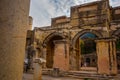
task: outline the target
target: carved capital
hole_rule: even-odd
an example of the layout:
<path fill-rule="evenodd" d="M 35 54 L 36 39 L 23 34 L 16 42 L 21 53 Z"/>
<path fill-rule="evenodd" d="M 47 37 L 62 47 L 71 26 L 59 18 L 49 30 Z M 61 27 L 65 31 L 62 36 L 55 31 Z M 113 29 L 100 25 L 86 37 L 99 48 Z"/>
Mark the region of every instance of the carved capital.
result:
<path fill-rule="evenodd" d="M 34 61 L 34 63 L 42 64 L 46 63 L 46 60 L 42 58 L 36 58 Z"/>

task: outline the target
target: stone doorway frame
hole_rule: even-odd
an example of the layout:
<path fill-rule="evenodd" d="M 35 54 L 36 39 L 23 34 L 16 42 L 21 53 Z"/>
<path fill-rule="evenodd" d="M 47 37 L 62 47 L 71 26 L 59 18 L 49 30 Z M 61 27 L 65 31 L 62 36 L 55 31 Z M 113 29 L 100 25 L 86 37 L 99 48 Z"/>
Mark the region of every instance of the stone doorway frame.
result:
<path fill-rule="evenodd" d="M 72 53 L 69 54 L 75 54 L 74 55 L 75 57 L 76 52 L 74 48 L 75 48 L 75 46 L 77 39 L 81 36 L 86 33 L 90 33 L 95 34 L 98 38 L 102 38 L 104 36 L 98 31 L 89 29 L 85 29 L 77 33 L 76 34 L 72 40 L 71 45 L 72 43 Z M 71 69 L 75 70 L 79 70 L 80 65 L 81 64 L 77 63 L 77 60 L 74 59 L 73 61 L 75 62 L 71 62 L 71 61 L 69 62 L 73 64 L 70 65 L 76 65 L 74 66 L 70 66 L 71 68 Z M 70 56 L 70 58 L 72 58 L 71 55 Z M 69 59 L 71 60 L 73 59 Z M 78 61 L 78 62 L 79 62 L 80 61 Z"/>
<path fill-rule="evenodd" d="M 115 39 L 120 39 L 120 28 L 112 32 L 111 35 L 113 38 L 115 38 Z M 120 73 L 120 70 L 118 65 L 119 65 L 119 62 L 120 60 L 118 60 L 118 58 L 117 58 L 117 68 L 118 68 L 118 73 Z M 119 51 L 117 51 L 117 49 L 116 49 L 116 55 L 119 55 Z M 118 56 L 117 57 L 118 57 Z"/>
<path fill-rule="evenodd" d="M 52 32 L 54 33 L 49 34 L 44 40 L 42 44 L 44 49 L 42 49 L 46 51 L 42 51 L 46 54 L 43 54 L 45 57 L 47 63 L 47 43 L 53 38 L 57 36 L 62 38 L 60 39 L 65 39 L 65 37 L 62 33 L 56 32 Z M 46 65 L 47 65 L 47 64 L 46 63 Z"/>

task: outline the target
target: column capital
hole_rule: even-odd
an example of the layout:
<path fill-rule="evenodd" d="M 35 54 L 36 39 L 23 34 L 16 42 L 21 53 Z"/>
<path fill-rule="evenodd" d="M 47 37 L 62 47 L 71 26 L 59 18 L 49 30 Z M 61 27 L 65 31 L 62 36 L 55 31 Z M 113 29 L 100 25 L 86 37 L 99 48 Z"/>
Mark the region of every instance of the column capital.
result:
<path fill-rule="evenodd" d="M 46 63 L 46 60 L 42 58 L 36 58 L 34 61 L 34 63 L 38 63 L 41 64 Z"/>

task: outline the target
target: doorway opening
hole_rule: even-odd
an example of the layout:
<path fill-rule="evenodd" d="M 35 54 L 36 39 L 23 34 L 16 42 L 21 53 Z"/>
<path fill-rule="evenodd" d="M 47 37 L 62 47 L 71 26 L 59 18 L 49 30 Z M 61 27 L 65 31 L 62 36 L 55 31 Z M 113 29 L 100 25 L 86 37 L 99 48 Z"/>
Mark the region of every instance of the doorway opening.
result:
<path fill-rule="evenodd" d="M 47 52 L 46 57 L 46 67 L 49 68 L 53 68 L 54 60 L 54 51 L 55 47 L 54 42 L 56 40 L 62 40 L 64 38 L 62 37 L 58 35 L 59 36 L 56 35 L 51 38 L 49 40 L 46 45 L 47 45 L 46 48 L 47 49 L 46 54 Z"/>
<path fill-rule="evenodd" d="M 95 39 L 98 38 L 95 34 L 88 32 L 83 34 L 77 38 L 75 46 L 76 52 L 76 58 L 77 56 L 76 60 L 77 64 L 79 67 L 79 68 L 84 67 L 97 67 L 97 61 L 96 46 Z"/>

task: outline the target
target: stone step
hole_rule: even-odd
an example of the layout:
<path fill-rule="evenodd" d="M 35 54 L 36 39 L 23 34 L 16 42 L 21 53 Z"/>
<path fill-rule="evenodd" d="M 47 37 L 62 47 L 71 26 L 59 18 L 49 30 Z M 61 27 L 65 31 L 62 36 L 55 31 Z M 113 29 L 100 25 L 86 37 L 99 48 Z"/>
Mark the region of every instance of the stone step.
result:
<path fill-rule="evenodd" d="M 96 73 L 98 72 L 94 72 L 82 71 L 71 71 L 64 73 L 64 76 L 74 77 L 75 78 L 93 78 L 98 79 L 99 78 L 103 79 L 107 79 L 110 78 L 108 79 L 115 77 L 115 76 L 102 75 L 98 74 Z"/>
<path fill-rule="evenodd" d="M 48 68 L 46 69 L 42 69 L 42 74 L 45 75 L 49 75 L 50 73 L 53 69 L 52 68 Z"/>
<path fill-rule="evenodd" d="M 71 77 L 80 79 L 83 78 L 88 78 L 95 79 L 99 79 L 99 78 L 103 80 L 110 79 L 116 78 L 114 77 L 116 76 L 111 76 L 103 74 L 103 75 L 97 73 L 97 71 L 93 71 L 95 70 L 91 71 L 70 71 L 66 72 L 64 71 L 60 71 L 58 74 L 58 76 Z M 43 75 L 53 75 L 53 69 L 43 69 L 43 71 L 42 69 Z"/>
<path fill-rule="evenodd" d="M 80 76 L 68 75 L 65 77 L 70 77 L 78 79 L 86 79 L 86 78 L 94 80 L 100 80 L 98 79 L 103 80 L 109 80 L 114 78 L 110 77 L 112 78 L 107 77 L 103 77 L 95 76 L 84 76 L 82 75 Z"/>

